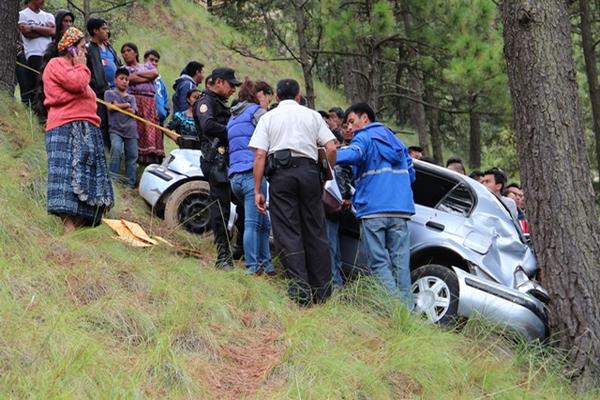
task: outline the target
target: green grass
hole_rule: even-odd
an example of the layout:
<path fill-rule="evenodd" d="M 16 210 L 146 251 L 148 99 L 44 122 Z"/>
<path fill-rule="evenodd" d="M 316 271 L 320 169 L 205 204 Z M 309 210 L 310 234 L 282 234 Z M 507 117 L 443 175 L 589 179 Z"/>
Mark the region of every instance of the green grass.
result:
<path fill-rule="evenodd" d="M 559 399 L 576 397 L 560 374 L 559 356 L 546 348 L 507 341 L 488 326 L 472 320 L 458 333 L 438 328 L 410 315 L 399 304 L 383 295 L 367 280 L 359 280 L 334 296 L 327 304 L 304 310 L 287 301 L 283 280 L 247 277 L 240 268 L 231 273 L 216 271 L 210 267 L 214 254 L 208 239 L 166 230 L 137 196 L 120 190 L 111 218 L 126 217 L 142 224 L 149 233 L 162 235 L 182 247 L 192 247 L 206 255 L 202 260 L 183 256 L 167 246 L 135 250 L 112 238 L 113 234 L 106 225 L 62 236 L 60 221 L 45 212 L 45 154 L 41 130 L 28 122 L 27 113 L 4 94 L 0 100 L 0 214 L 0 398 L 84 399 L 174 399 L 390 399 L 413 398 L 438 399 Z"/>
<path fill-rule="evenodd" d="M 188 61 L 196 60 L 204 64 L 206 76 L 214 67 L 229 66 L 236 70 L 236 74 L 240 79 L 247 76 L 251 79 L 265 80 L 274 86 L 279 79 L 291 77 L 302 81 L 302 73 L 298 64 L 287 61 L 264 62 L 242 56 L 228 49 L 225 44 L 243 39 L 243 35 L 232 29 L 219 19 L 212 16 L 201 6 L 185 0 L 172 0 L 172 9 L 161 6 L 159 1 L 136 10 L 129 24 L 125 26 L 126 31 L 117 37 L 114 46 L 119 51 L 123 42 L 132 41 L 138 45 L 141 53 L 150 48 L 156 48 L 161 55 L 160 71 L 170 91 L 173 83 Z M 335 105 L 346 106 L 346 102 L 340 93 L 329 88 L 320 82 L 316 82 L 317 106 L 327 109 Z M 267 57 L 275 56 L 269 49 L 256 49 Z"/>
<path fill-rule="evenodd" d="M 116 207 L 109 213 L 111 218 L 125 218 L 139 223 L 151 234 L 160 235 L 178 245 L 179 251 L 162 245 L 147 249 L 133 249 L 114 239 L 114 233 L 105 225 L 63 236 L 60 220 L 45 213 L 46 163 L 43 133 L 22 106 L 0 92 L 0 236 L 0 398 L 19 399 L 358 399 L 542 399 L 595 398 L 594 394 L 576 397 L 560 373 L 562 363 L 558 354 L 544 347 L 506 340 L 492 327 L 474 320 L 466 324 L 459 333 L 433 326 L 411 315 L 396 302 L 384 296 L 369 280 L 361 279 L 335 295 L 326 305 L 301 310 L 286 298 L 284 280 L 249 277 L 239 268 L 230 274 L 211 269 L 214 253 L 209 239 L 167 230 L 135 193 L 117 188 Z M 151 45 L 163 53 L 162 71 L 169 83 L 189 57 L 207 61 L 208 68 L 227 63 L 258 79 L 300 75 L 291 64 L 272 64 L 243 60 L 221 49 L 218 39 L 237 34 L 203 12 L 201 8 L 181 0 L 173 0 L 176 21 L 165 15 L 164 8 L 152 8 L 150 13 L 137 10 L 128 37 L 145 49 Z M 323 90 L 322 104 L 340 104 L 339 95 Z M 183 256 L 186 247 L 201 253 L 201 259 Z M 189 38 L 182 33 L 190 31 L 207 40 Z M 151 29 L 138 27 L 143 19 Z M 171 24 L 180 35 L 172 35 Z"/>

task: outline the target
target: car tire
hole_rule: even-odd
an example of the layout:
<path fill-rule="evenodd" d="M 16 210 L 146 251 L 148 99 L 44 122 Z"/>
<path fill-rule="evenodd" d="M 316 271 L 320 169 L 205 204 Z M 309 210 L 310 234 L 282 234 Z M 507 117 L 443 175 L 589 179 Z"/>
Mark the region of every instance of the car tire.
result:
<path fill-rule="evenodd" d="M 179 186 L 168 198 L 165 204 L 164 213 L 164 219 L 167 226 L 174 228 L 180 226 L 193 233 L 200 234 L 210 230 L 209 217 L 209 186 L 207 182 L 203 181 L 191 181 Z"/>
<path fill-rule="evenodd" d="M 456 275 L 451 268 L 445 266 L 434 264 L 428 264 L 420 267 L 411 272 L 411 278 L 413 283 L 412 290 L 415 305 L 414 312 L 423 314 L 432 322 L 442 324 L 448 324 L 453 322 L 457 316 L 459 297 L 459 283 Z"/>

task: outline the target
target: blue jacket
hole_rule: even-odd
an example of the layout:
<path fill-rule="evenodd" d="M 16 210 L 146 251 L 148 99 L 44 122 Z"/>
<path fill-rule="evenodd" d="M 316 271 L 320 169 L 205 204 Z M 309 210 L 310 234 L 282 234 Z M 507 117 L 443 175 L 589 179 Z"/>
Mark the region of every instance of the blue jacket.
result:
<path fill-rule="evenodd" d="M 249 148 L 248 145 L 256 126 L 255 113 L 260 109 L 259 105 L 245 102 L 241 102 L 232 108 L 232 116 L 227 124 L 227 128 L 229 147 L 229 166 L 228 175 L 231 176 L 236 173 L 251 171 L 253 169 L 254 155 L 254 151 Z"/>
<path fill-rule="evenodd" d="M 337 151 L 337 164 L 346 165 L 353 165 L 356 187 L 353 202 L 359 218 L 373 214 L 386 213 L 392 213 L 415 214 L 415 209 L 411 185 L 415 178 L 415 171 L 407 149 L 391 130 L 380 123 L 371 123 L 356 131 L 349 146 Z"/>
<path fill-rule="evenodd" d="M 169 114 L 168 94 L 166 86 L 164 82 L 160 76 L 154 81 L 156 92 L 155 98 L 156 102 L 156 107 L 159 120 L 161 126 Z"/>
<path fill-rule="evenodd" d="M 189 75 L 183 74 L 177 78 L 173 86 L 174 93 L 172 98 L 173 108 L 173 113 L 187 110 L 188 106 L 187 99 L 187 95 L 188 91 L 192 89 L 196 89 L 198 85 Z"/>

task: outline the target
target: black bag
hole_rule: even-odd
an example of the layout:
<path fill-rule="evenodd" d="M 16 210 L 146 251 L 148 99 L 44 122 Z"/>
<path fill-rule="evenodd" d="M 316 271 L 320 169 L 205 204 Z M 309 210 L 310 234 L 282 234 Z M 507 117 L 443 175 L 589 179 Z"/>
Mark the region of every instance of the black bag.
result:
<path fill-rule="evenodd" d="M 269 177 L 278 169 L 285 169 L 291 166 L 292 161 L 291 150 L 287 149 L 276 151 L 268 156 L 266 164 L 264 173 L 265 177 Z"/>
<path fill-rule="evenodd" d="M 225 155 L 217 154 L 211 166 L 210 171 L 209 181 L 213 181 L 219 183 L 229 183 L 228 176 L 228 164 Z"/>
<path fill-rule="evenodd" d="M 206 155 L 201 161 L 201 168 L 204 175 L 208 178 L 209 182 L 222 183 L 228 183 L 228 155 L 226 149 L 219 147 L 219 138 L 214 138 Z"/>

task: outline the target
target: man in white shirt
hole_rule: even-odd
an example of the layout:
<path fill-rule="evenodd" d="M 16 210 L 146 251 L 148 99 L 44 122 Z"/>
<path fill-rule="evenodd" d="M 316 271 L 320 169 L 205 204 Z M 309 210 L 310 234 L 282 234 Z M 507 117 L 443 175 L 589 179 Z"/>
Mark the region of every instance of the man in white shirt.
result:
<path fill-rule="evenodd" d="M 46 0 L 28 0 L 27 7 L 19 12 L 19 16 L 18 27 L 21 34 L 27 65 L 36 71 L 40 71 L 42 63 L 42 58 L 55 32 L 55 20 L 53 15 L 42 10 Z M 35 97 L 35 88 L 38 75 L 34 71 L 27 70 L 27 78 L 25 84 L 20 88 L 22 100 L 30 105 L 33 104 Z"/>
<path fill-rule="evenodd" d="M 332 277 L 328 244 L 325 228 L 325 215 L 321 199 L 322 185 L 318 163 L 318 146 L 324 146 L 331 165 L 335 165 L 335 137 L 326 125 L 319 113 L 300 105 L 300 88 L 297 81 L 290 79 L 284 79 L 277 84 L 278 107 L 264 115 L 259 121 L 249 144 L 256 152 L 254 164 L 255 200 L 259 212 L 266 213 L 266 201 L 260 189 L 268 154 L 269 205 L 274 237 L 282 251 L 281 258 L 289 279 L 288 294 L 291 299 L 304 306 L 325 301 L 331 293 Z"/>

